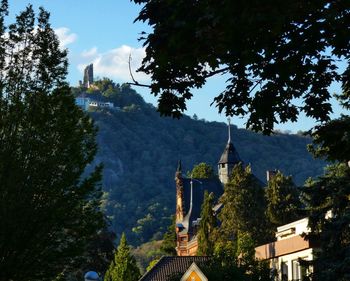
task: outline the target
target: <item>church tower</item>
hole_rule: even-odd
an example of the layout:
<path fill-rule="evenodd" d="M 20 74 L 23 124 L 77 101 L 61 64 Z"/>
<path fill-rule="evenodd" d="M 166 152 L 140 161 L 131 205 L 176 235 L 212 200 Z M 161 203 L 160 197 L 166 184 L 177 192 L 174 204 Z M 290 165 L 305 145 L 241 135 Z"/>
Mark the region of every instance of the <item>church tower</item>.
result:
<path fill-rule="evenodd" d="M 184 217 L 184 197 L 183 199 L 184 193 L 184 189 L 183 184 L 182 173 L 181 160 L 179 160 L 177 170 L 175 175 L 176 189 L 176 222 L 178 222 L 183 221 Z"/>
<path fill-rule="evenodd" d="M 228 121 L 228 141 L 224 150 L 218 163 L 218 173 L 220 181 L 224 184 L 228 183 L 230 175 L 231 175 L 233 167 L 240 162 L 241 162 L 241 160 L 231 140 L 231 131 L 230 118 Z"/>

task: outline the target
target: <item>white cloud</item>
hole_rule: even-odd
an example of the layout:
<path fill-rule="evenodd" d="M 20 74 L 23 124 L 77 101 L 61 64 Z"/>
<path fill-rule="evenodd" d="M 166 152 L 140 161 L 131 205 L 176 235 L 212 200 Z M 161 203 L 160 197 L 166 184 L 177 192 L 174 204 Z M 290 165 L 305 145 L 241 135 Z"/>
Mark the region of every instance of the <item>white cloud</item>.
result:
<path fill-rule="evenodd" d="M 97 55 L 98 54 L 97 50 L 97 47 L 94 47 L 88 50 L 84 50 L 81 54 L 82 57 L 85 58 L 92 59 L 90 58 L 94 59 Z"/>
<path fill-rule="evenodd" d="M 119 47 L 108 51 L 103 53 L 98 53 L 97 48 L 95 47 L 89 50 L 86 50 L 81 53 L 81 57 L 84 59 L 84 63 L 78 65 L 78 69 L 82 72 L 86 65 L 93 62 L 94 68 L 94 75 L 102 77 L 108 77 L 120 80 L 124 82 L 128 82 L 132 81 L 129 70 L 129 56 L 131 53 L 131 67 L 134 78 L 139 82 L 145 82 L 150 80 L 148 76 L 143 73 L 137 72 L 135 71 L 141 66 L 141 62 L 145 55 L 145 48 L 133 48 L 127 45 L 123 45 Z M 86 60 L 90 57 L 90 61 Z"/>
<path fill-rule="evenodd" d="M 60 42 L 60 44 L 62 48 L 66 48 L 67 46 L 68 45 L 76 41 L 77 39 L 77 34 L 73 33 L 71 33 L 69 28 L 65 27 L 61 27 L 54 30 Z"/>

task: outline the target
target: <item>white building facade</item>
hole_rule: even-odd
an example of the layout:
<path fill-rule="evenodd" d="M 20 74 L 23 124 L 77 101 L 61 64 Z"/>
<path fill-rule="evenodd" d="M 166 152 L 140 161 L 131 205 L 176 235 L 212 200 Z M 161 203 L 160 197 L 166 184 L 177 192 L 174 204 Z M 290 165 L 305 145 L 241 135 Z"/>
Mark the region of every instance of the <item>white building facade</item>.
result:
<path fill-rule="evenodd" d="M 312 269 L 306 267 L 300 264 L 300 260 L 307 261 L 312 261 L 314 256 L 315 246 L 311 241 L 307 240 L 302 235 L 310 232 L 308 225 L 308 217 L 279 227 L 278 226 L 276 235 L 277 241 L 267 244 L 255 248 L 256 258 L 262 260 L 270 260 L 271 268 L 275 274 L 277 281 L 301 281 L 309 274 Z"/>

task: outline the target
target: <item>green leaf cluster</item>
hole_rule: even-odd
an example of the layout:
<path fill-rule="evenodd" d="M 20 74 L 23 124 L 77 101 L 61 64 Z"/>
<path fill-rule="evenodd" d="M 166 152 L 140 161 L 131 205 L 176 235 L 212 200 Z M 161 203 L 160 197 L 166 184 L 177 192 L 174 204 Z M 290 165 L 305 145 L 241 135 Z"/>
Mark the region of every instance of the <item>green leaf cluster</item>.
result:
<path fill-rule="evenodd" d="M 192 178 L 204 179 L 208 179 L 217 177 L 212 167 L 208 164 L 204 162 L 201 162 L 193 167 L 192 171 L 188 171 L 187 173 L 187 177 Z"/>
<path fill-rule="evenodd" d="M 332 112 L 330 85 L 334 82 L 342 83 L 344 100 L 342 104 L 349 104 L 349 44 L 350 31 L 348 19 L 350 15 L 348 0 L 333 1 L 329 0 L 287 0 L 283 1 L 269 0 L 262 5 L 260 0 L 246 1 L 233 0 L 211 1 L 183 0 L 175 1 L 135 0 L 133 2 L 144 5 L 136 20 L 146 22 L 152 27 L 152 31 L 142 38 L 147 51 L 140 70 L 151 76 L 152 82 L 150 86 L 152 94 L 159 96 L 158 108 L 162 115 L 180 117 L 187 108 L 187 101 L 193 97 L 193 88 L 201 88 L 211 76 L 226 74 L 226 88 L 213 99 L 219 111 L 231 116 L 248 116 L 247 127 L 267 134 L 271 133 L 275 124 L 296 121 L 300 112 L 319 121 L 328 121 Z M 345 64 L 346 70 L 340 70 L 339 61 Z"/>

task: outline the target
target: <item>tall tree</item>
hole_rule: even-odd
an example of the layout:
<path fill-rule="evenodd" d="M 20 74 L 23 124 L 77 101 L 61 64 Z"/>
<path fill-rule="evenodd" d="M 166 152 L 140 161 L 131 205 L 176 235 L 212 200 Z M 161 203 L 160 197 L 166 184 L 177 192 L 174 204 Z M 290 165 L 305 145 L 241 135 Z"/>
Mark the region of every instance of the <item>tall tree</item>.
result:
<path fill-rule="evenodd" d="M 105 281 L 137 281 L 140 277 L 140 272 L 138 267 L 137 267 L 135 258 L 131 255 L 129 247 L 126 240 L 125 234 L 123 233 L 117 250 L 108 270 L 107 271 L 104 278 Z"/>
<path fill-rule="evenodd" d="M 67 72 L 66 51 L 60 49 L 58 40 L 49 22 L 49 13 L 41 8 L 37 19 L 31 5 L 18 15 L 15 22 L 7 27 L 4 24 L 7 13 L 7 1 L 2 0 L 0 10 L 0 175 L 0 280 L 53 280 L 59 273 L 68 271 L 73 267 L 79 266 L 89 241 L 105 225 L 99 208 L 101 192 L 99 186 L 101 168 L 97 167 L 92 173 L 83 177 L 84 168 L 93 160 L 96 151 L 96 129 L 91 119 L 75 106 L 74 99 L 64 79 Z"/>
<path fill-rule="evenodd" d="M 217 225 L 217 219 L 215 216 L 213 208 L 214 206 L 214 194 L 212 193 L 209 194 L 206 190 L 204 196 L 204 200 L 201 207 L 201 221 L 200 219 L 199 229 L 197 233 L 198 245 L 198 250 L 197 255 L 212 256 L 214 252 L 214 237 L 215 229 Z"/>
<path fill-rule="evenodd" d="M 299 218 L 300 214 L 298 214 L 298 210 L 300 212 L 301 204 L 299 197 L 299 192 L 297 188 L 294 184 L 292 180 L 291 176 L 284 176 L 279 170 L 269 181 L 266 189 L 265 190 L 265 195 L 267 202 L 267 211 L 266 209 L 267 216 L 271 223 L 277 226 L 283 225 L 293 221 Z"/>
<path fill-rule="evenodd" d="M 225 185 L 224 193 L 220 200 L 223 205 L 219 215 L 221 223 L 221 227 L 220 227 L 222 234 L 225 239 L 237 239 L 237 233 L 248 233 L 256 245 L 262 244 L 269 241 L 271 234 L 271 229 L 268 224 L 265 215 L 266 204 L 264 196 L 264 191 L 261 185 L 252 173 L 250 166 L 245 167 L 239 162 L 233 169 L 229 183 Z"/>
<path fill-rule="evenodd" d="M 337 280 L 342 281 L 349 280 L 350 276 L 349 265 L 350 267 L 350 168 L 345 164 L 336 164 L 329 167 L 324 175 L 315 180 L 310 180 L 305 187 L 303 197 L 309 210 L 309 224 L 312 231 L 308 236 L 309 239 L 314 239 L 319 242 L 321 251 L 317 251 L 315 259 L 312 263 L 315 269 L 313 275 L 313 279 L 326 281 Z"/>
<path fill-rule="evenodd" d="M 191 89 L 202 87 L 210 76 L 226 74 L 227 88 L 215 97 L 214 101 L 220 112 L 224 111 L 227 115 L 248 116 L 247 126 L 265 133 L 270 133 L 275 123 L 295 121 L 300 112 L 321 121 L 329 120 L 332 109 L 329 101 L 331 97 L 329 86 L 335 81 L 342 82 L 349 89 L 350 5 L 348 0 L 313 0 L 309 1 L 297 0 L 278 1 L 274 0 L 265 1 L 263 6 L 259 0 L 249 1 L 230 0 L 212 1 L 182 0 L 176 1 L 142 0 L 132 0 L 136 3 L 144 5 L 136 20 L 147 22 L 154 29 L 142 38 L 147 51 L 140 70 L 151 76 L 152 82 L 150 86 L 152 94 L 159 96 L 158 109 L 163 114 L 178 117 L 186 110 L 186 102 L 193 96 Z M 340 60 L 347 67 L 341 76 L 337 65 Z M 303 105 L 296 103 L 296 99 L 303 99 Z M 343 96 L 348 102 L 349 93 Z"/>
<path fill-rule="evenodd" d="M 192 171 L 188 172 L 187 175 L 189 177 L 201 179 L 207 179 L 214 178 L 216 177 L 215 173 L 213 169 L 209 164 L 203 162 L 198 164 L 193 167 Z"/>

